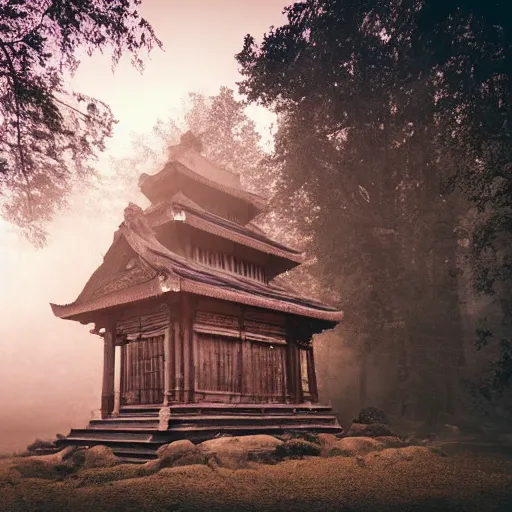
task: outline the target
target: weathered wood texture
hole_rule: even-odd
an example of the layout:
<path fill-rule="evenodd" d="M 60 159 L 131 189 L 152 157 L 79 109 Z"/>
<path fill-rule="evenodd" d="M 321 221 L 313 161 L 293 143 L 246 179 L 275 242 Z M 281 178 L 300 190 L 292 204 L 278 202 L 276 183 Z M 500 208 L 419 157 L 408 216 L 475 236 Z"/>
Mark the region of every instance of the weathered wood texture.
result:
<path fill-rule="evenodd" d="M 101 416 L 104 418 L 111 414 L 114 408 L 115 378 L 115 334 L 116 332 L 115 325 L 106 329 L 104 336 L 104 357 L 103 374 L 102 389 L 101 412 Z"/>
<path fill-rule="evenodd" d="M 118 326 L 118 335 L 123 339 L 122 356 L 122 404 L 165 404 L 195 402 L 286 403 L 317 402 L 315 373 L 311 347 L 295 342 L 293 329 L 289 331 L 283 315 L 213 300 L 203 300 L 197 305 L 192 295 L 184 294 L 165 311 L 160 304 L 155 312 L 145 311 L 145 315 L 124 319 Z"/>
<path fill-rule="evenodd" d="M 272 345 L 264 343 L 250 342 L 250 365 L 246 370 L 252 383 L 250 396 L 254 401 L 263 402 L 268 402 L 285 403 L 289 397 L 289 391 L 286 372 L 286 355 L 287 347 L 282 345 Z"/>
<path fill-rule="evenodd" d="M 133 341 L 123 346 L 122 361 L 123 361 L 122 372 L 123 378 L 122 399 L 121 401 L 123 405 L 135 404 L 152 404 L 163 403 L 164 379 L 164 336 L 160 335 L 136 341 Z"/>
<path fill-rule="evenodd" d="M 197 371 L 198 394 L 213 395 L 220 395 L 233 396 L 242 394 L 242 389 L 240 377 L 241 367 L 240 352 L 241 354 L 241 341 L 237 339 L 198 333 L 197 335 L 198 352 Z"/>
<path fill-rule="evenodd" d="M 181 298 L 182 299 L 181 320 L 181 344 L 183 355 L 183 394 L 181 398 L 181 402 L 190 402 L 194 400 L 194 372 L 193 349 L 193 302 L 192 297 L 188 294 L 183 294 Z"/>

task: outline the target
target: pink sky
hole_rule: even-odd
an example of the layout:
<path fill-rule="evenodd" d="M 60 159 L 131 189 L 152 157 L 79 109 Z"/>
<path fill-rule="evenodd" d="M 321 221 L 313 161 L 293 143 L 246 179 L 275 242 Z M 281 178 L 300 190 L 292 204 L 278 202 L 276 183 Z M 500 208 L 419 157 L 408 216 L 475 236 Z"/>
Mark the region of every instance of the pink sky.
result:
<path fill-rule="evenodd" d="M 50 225 L 51 238 L 47 248 L 37 251 L 8 231 L 8 227 L 0 222 L 0 306 L 2 313 L 0 328 L 0 411 L 0 451 L 20 449 L 36 437 L 52 437 L 58 432 L 66 433 L 72 425 L 79 427 L 86 423 L 92 410 L 99 407 L 102 364 L 102 346 L 99 338 L 89 334 L 87 327 L 54 318 L 49 307 L 49 302 L 64 303 L 73 301 L 106 252 L 121 218 L 88 218 L 81 209 L 79 202 Z M 159 117 L 165 118 L 179 107 L 189 92 L 217 93 L 222 85 L 234 88 L 239 76 L 234 55 L 241 49 L 244 35 L 250 33 L 259 37 L 272 25 L 281 25 L 285 19 L 282 12 L 287 0 L 143 0 L 142 11 L 164 44 L 165 52 L 155 50 L 146 62 L 146 70 L 142 75 L 130 66 L 129 59 L 123 59 L 113 75 L 108 56 L 97 55 L 84 59 L 72 82 L 72 88 L 108 102 L 119 122 L 108 150 L 117 154 L 130 154 L 130 132 L 148 132 Z M 261 108 L 250 108 L 248 112 L 264 133 L 273 117 Z M 110 200 L 106 191 L 104 201 Z"/>

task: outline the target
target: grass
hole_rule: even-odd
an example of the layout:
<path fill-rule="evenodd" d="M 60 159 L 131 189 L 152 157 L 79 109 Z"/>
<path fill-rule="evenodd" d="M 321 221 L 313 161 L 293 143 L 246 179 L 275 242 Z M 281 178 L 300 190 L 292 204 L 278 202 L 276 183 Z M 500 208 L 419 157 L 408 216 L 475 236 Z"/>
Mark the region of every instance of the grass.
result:
<path fill-rule="evenodd" d="M 130 512 L 241 511 L 323 512 L 328 511 L 451 511 L 512 511 L 512 459 L 462 453 L 446 457 L 425 448 L 411 447 L 402 450 L 390 449 L 365 455 L 365 465 L 360 465 L 354 457 L 307 457 L 301 460 L 289 460 L 273 465 L 253 464 L 250 469 L 234 470 L 197 465 L 164 469 L 154 474 L 137 467 L 124 465 L 107 468 L 83 470 L 63 478 L 51 480 L 42 478 L 21 477 L 8 467 L 8 459 L 0 460 L 0 510 L 12 512 L 84 512 L 109 511 Z"/>

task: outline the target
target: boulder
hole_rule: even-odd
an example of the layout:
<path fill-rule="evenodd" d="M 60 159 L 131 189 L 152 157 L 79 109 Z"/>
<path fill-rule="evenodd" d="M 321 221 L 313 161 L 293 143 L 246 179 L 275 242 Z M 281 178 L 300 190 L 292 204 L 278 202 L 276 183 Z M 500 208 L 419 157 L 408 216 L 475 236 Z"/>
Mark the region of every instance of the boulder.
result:
<path fill-rule="evenodd" d="M 118 480 L 137 478 L 148 476 L 158 471 L 158 469 L 150 471 L 145 464 L 119 464 L 115 466 L 90 468 L 80 471 L 75 481 L 79 486 L 99 485 Z"/>
<path fill-rule="evenodd" d="M 102 445 L 98 445 L 92 447 L 85 451 L 83 465 L 84 469 L 96 468 L 111 467 L 116 465 L 120 463 L 120 459 L 116 456 L 114 454 L 111 448 Z"/>
<path fill-rule="evenodd" d="M 30 457 L 25 457 L 21 458 L 13 465 L 12 469 L 23 478 L 35 478 L 51 480 L 55 480 L 61 478 L 66 473 L 65 468 L 60 462 L 51 462 L 44 460 L 37 456 Z"/>
<path fill-rule="evenodd" d="M 375 463 L 383 463 L 386 465 L 411 461 L 414 459 L 421 459 L 426 462 L 441 456 L 441 454 L 436 452 L 436 451 L 426 447 L 414 446 L 408 446 L 410 447 L 398 448 L 389 448 L 368 454 L 365 458 L 368 464 Z"/>
<path fill-rule="evenodd" d="M 174 467 L 198 464 L 204 464 L 207 462 L 205 452 L 188 440 L 179 440 L 163 446 L 158 449 L 157 453 L 160 463 L 160 467 Z"/>
<path fill-rule="evenodd" d="M 321 444 L 320 447 L 320 454 L 322 457 L 326 457 L 330 456 L 331 452 L 335 447 L 340 440 L 340 438 L 332 434 L 323 433 L 318 435 L 319 440 Z"/>
<path fill-rule="evenodd" d="M 386 448 L 394 448 L 403 447 L 407 445 L 407 443 L 398 437 L 396 436 L 379 436 L 374 438 L 372 438 L 379 442 Z"/>
<path fill-rule="evenodd" d="M 340 438 L 332 434 L 324 433 L 320 433 L 322 434 L 318 434 L 318 439 L 322 446 L 330 446 L 336 444 L 340 439 Z"/>
<path fill-rule="evenodd" d="M 250 461 L 271 463 L 275 461 L 274 453 L 277 447 L 284 443 L 273 436 L 265 435 L 248 435 L 250 436 L 230 437 L 223 437 L 209 440 L 199 444 L 200 448 L 209 460 L 208 463 L 213 467 L 219 466 L 234 469 L 247 468 Z"/>
<path fill-rule="evenodd" d="M 376 450 L 381 450 L 384 446 L 384 444 L 373 438 L 367 437 L 348 437 L 340 440 L 333 446 L 328 454 L 330 456 L 334 456 L 338 455 L 345 456 L 350 456 L 363 455 Z"/>
<path fill-rule="evenodd" d="M 350 428 L 345 437 L 370 437 L 393 436 L 397 435 L 391 430 L 389 426 L 381 423 L 366 424 L 356 423 L 352 423 Z"/>
<path fill-rule="evenodd" d="M 301 458 L 305 456 L 319 456 L 321 453 L 321 446 L 317 444 L 301 439 L 295 438 L 297 439 L 291 439 L 276 447 L 275 454 L 278 459 L 289 458 Z"/>

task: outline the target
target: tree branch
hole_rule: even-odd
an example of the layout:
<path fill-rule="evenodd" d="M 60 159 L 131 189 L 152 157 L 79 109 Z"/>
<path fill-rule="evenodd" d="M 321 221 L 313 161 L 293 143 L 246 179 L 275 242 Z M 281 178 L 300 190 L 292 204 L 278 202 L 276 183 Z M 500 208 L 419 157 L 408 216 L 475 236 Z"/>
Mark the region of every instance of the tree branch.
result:
<path fill-rule="evenodd" d="M 0 47 L 6 59 L 10 72 L 10 77 L 12 84 L 15 104 L 16 116 L 17 146 L 20 159 L 20 168 L 26 184 L 26 192 L 29 209 L 29 213 L 33 215 L 33 201 L 26 166 L 25 157 L 22 145 L 21 120 L 21 105 L 18 96 L 18 90 L 19 86 L 15 68 L 7 47 L 2 39 L 0 39 Z"/>

